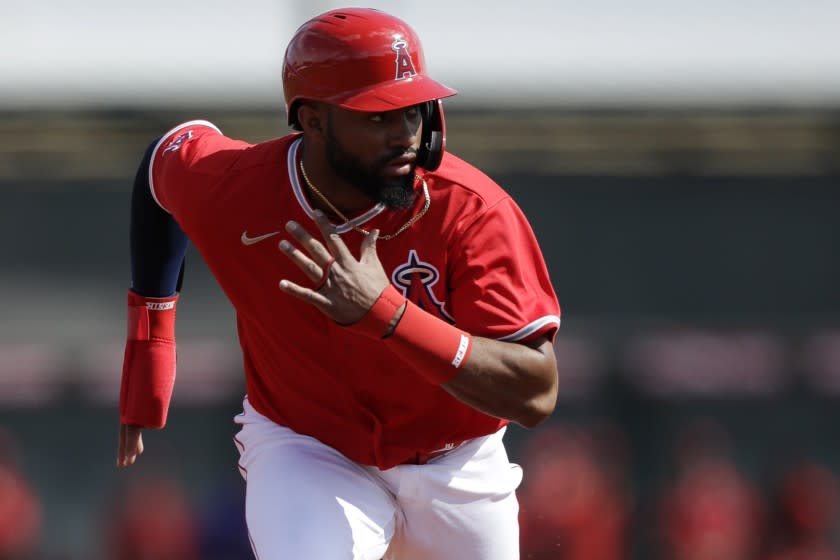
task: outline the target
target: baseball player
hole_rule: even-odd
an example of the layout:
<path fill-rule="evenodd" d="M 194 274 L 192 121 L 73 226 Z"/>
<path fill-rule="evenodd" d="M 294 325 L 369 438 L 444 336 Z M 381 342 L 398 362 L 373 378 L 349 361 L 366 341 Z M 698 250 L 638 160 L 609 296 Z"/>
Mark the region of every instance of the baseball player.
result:
<path fill-rule="evenodd" d="M 446 151 L 442 99 L 457 93 L 429 77 L 418 36 L 405 22 L 380 11 L 354 8 L 327 12 L 301 25 L 286 49 L 283 71 L 284 100 L 293 134 L 255 145 L 229 138 L 208 121 L 191 121 L 175 127 L 150 145 L 138 171 L 131 204 L 132 283 L 128 295 L 128 329 L 120 401 L 119 467 L 133 464 L 143 450 L 141 429 L 164 426 L 175 375 L 175 312 L 187 239 L 197 247 L 236 311 L 247 391 L 235 441 L 240 453 L 239 467 L 246 484 L 246 517 L 254 555 L 260 560 L 290 559 L 509 560 L 519 557 L 516 489 L 522 479 L 519 465 L 510 464 L 501 438 L 509 421 L 531 428 L 549 416 L 555 407 L 558 379 L 552 341 L 560 322 L 560 311 L 538 244 L 525 217 L 509 195 L 480 171 Z"/>

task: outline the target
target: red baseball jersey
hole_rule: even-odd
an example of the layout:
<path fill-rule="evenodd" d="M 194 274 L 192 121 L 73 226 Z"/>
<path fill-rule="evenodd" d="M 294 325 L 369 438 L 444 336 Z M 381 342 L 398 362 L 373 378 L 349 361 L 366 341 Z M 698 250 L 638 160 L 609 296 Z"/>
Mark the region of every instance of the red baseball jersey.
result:
<path fill-rule="evenodd" d="M 294 134 L 255 145 L 225 137 L 209 121 L 191 121 L 168 132 L 154 149 L 150 172 L 152 193 L 159 205 L 173 216 L 200 252 L 235 309 L 249 400 L 255 409 L 273 421 L 328 444 L 356 462 L 385 469 L 407 461 L 418 453 L 442 449 L 451 444 L 494 432 L 507 423 L 461 403 L 437 385 L 430 384 L 407 363 L 378 342 L 340 326 L 312 306 L 281 292 L 277 284 L 283 278 L 304 285 L 313 284 L 277 246 L 281 238 L 292 240 L 283 227 L 292 219 L 319 237 L 313 218 L 314 207 L 298 172 L 302 136 Z M 429 212 L 399 236 L 376 243 L 379 257 L 394 286 L 424 310 L 474 335 L 507 341 L 525 341 L 544 335 L 553 336 L 560 323 L 560 309 L 537 241 L 524 215 L 508 194 L 480 171 L 449 153 L 435 172 L 418 171 L 431 193 Z M 425 203 L 422 194 L 410 210 L 390 210 L 380 203 L 352 218 L 353 225 L 387 234 L 400 228 Z M 357 257 L 363 235 L 346 224 L 337 224 L 337 231 Z"/>

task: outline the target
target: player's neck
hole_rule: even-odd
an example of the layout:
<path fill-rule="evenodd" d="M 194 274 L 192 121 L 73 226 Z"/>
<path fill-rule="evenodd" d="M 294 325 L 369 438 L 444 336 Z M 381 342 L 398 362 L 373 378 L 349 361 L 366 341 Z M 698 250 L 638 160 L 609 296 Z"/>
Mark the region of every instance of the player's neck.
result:
<path fill-rule="evenodd" d="M 334 211 L 323 199 L 324 198 L 343 214 L 347 216 L 353 216 L 373 206 L 376 202 L 353 186 L 331 172 L 328 163 L 311 151 L 304 150 L 297 171 L 300 181 L 303 186 L 310 205 L 322 211 L 329 216 L 338 217 Z M 318 195 L 315 189 L 320 192 L 322 196 Z"/>

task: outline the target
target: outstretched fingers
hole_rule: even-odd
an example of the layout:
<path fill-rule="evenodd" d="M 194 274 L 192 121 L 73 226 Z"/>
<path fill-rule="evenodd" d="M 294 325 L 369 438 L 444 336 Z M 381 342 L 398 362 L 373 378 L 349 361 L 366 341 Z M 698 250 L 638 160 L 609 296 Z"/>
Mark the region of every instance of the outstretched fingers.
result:
<path fill-rule="evenodd" d="M 331 254 L 322 243 L 308 232 L 305 228 L 295 221 L 290 221 L 286 223 L 286 229 L 298 242 L 306 251 L 312 259 L 320 263 L 326 262 L 330 258 Z"/>
<path fill-rule="evenodd" d="M 302 270 L 311 281 L 318 282 L 322 279 L 322 265 L 320 265 L 286 240 L 281 240 L 278 247 Z M 327 263 L 331 257 L 326 257 L 323 263 Z"/>
<path fill-rule="evenodd" d="M 348 259 L 353 259 L 352 254 L 349 250 L 341 237 L 336 233 L 336 229 L 329 221 L 322 211 L 316 210 L 314 213 L 314 220 L 322 235 L 326 242 L 328 250 L 340 264 L 348 263 Z"/>
<path fill-rule="evenodd" d="M 362 241 L 360 251 L 360 262 L 364 262 L 371 258 L 378 259 L 376 248 L 377 239 L 378 239 L 380 231 L 379 229 L 373 229 Z"/>
<path fill-rule="evenodd" d="M 332 303 L 328 298 L 314 289 L 301 286 L 293 282 L 284 279 L 279 282 L 279 286 L 280 290 L 300 300 L 314 305 L 323 310 L 329 309 Z"/>
<path fill-rule="evenodd" d="M 368 310 L 389 280 L 376 253 L 376 242 L 379 232 L 375 229 L 363 239 L 361 246 L 361 258 L 357 260 L 324 217 L 320 214 L 315 221 L 324 237 L 324 243 L 315 239 L 294 222 L 287 223 L 287 229 L 304 248 L 300 250 L 284 239 L 280 244 L 280 248 L 306 275 L 313 285 L 304 286 L 283 278 L 278 285 L 281 291 L 315 307 L 339 324 L 348 325 L 357 322 Z"/>
<path fill-rule="evenodd" d="M 144 449 L 142 438 L 142 430 L 140 427 L 121 424 L 120 427 L 117 466 L 122 468 L 134 464 L 138 456 L 142 454 Z"/>
<path fill-rule="evenodd" d="M 279 281 L 279 288 L 284 292 L 300 300 L 314 305 L 324 310 L 330 306 L 331 301 L 317 291 L 325 284 L 329 274 L 330 268 L 335 259 L 323 244 L 314 237 L 295 221 L 289 221 L 286 225 L 287 231 L 305 248 L 309 255 L 297 248 L 285 239 L 280 241 L 279 247 L 306 275 L 316 285 L 312 287 L 305 287 L 285 279 Z"/>
<path fill-rule="evenodd" d="M 319 240 L 314 237 L 299 224 L 293 220 L 286 223 L 287 230 L 305 250 L 305 252 L 297 248 L 286 240 L 280 241 L 279 247 L 307 276 L 310 280 L 317 283 L 322 280 L 326 267 L 334 258 L 332 254 Z"/>

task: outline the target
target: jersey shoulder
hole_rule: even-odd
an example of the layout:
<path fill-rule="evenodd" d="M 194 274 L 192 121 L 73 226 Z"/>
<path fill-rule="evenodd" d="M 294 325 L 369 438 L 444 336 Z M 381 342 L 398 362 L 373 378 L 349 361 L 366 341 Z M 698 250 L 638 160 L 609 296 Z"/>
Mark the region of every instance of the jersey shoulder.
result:
<path fill-rule="evenodd" d="M 173 198 L 187 197 L 192 193 L 207 192 L 208 185 L 217 185 L 233 175 L 246 175 L 249 170 L 284 161 L 285 154 L 296 135 L 291 135 L 255 144 L 225 136 L 218 127 L 207 121 L 198 120 L 184 123 L 172 129 L 161 137 L 154 149 L 150 163 L 150 188 L 155 199 L 163 209 L 172 211 L 166 201 Z"/>
<path fill-rule="evenodd" d="M 446 152 L 438 169 L 433 172 L 427 172 L 424 177 L 434 180 L 435 191 L 447 193 L 451 197 L 459 199 L 472 199 L 473 204 L 477 203 L 484 207 L 492 206 L 502 200 L 511 197 L 504 189 L 478 168 L 451 153 Z"/>
<path fill-rule="evenodd" d="M 192 172 L 202 174 L 214 174 L 230 170 L 244 170 L 277 161 L 278 155 L 285 151 L 297 135 L 293 134 L 255 144 L 226 136 L 219 128 L 209 121 L 197 120 L 184 123 L 172 129 L 161 137 L 152 156 L 154 160 L 172 159 L 189 168 Z"/>
<path fill-rule="evenodd" d="M 248 145 L 247 148 L 242 150 L 231 169 L 237 172 L 243 172 L 267 166 L 275 166 L 283 162 L 290 152 L 289 149 L 294 140 L 298 138 L 299 134 L 296 133 L 254 144 Z"/>
<path fill-rule="evenodd" d="M 479 169 L 454 155 L 446 152 L 437 171 L 423 173 L 423 179 L 427 181 L 428 187 L 436 208 L 443 208 L 441 228 L 447 230 L 454 227 L 453 232 L 463 231 L 483 216 L 487 216 L 490 209 L 503 207 L 509 204 L 505 201 L 513 202 L 509 194 L 499 185 Z"/>

